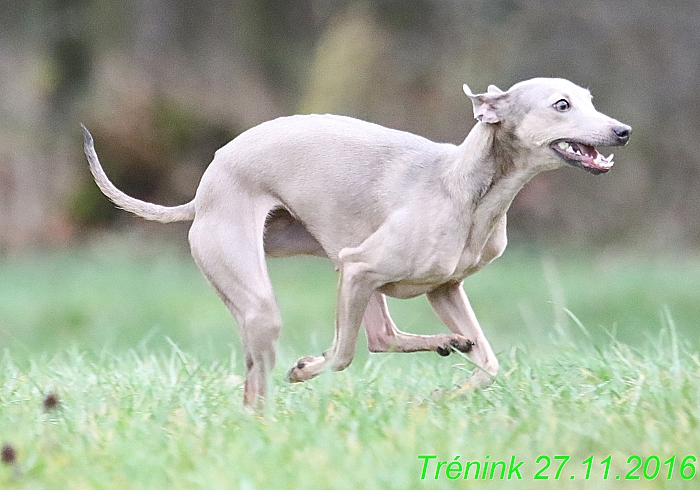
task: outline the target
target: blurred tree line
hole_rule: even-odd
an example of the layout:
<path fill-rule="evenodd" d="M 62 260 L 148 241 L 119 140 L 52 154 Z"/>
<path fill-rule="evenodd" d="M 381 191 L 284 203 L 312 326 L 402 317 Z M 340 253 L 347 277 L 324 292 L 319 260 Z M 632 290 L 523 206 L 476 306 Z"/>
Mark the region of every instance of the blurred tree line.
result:
<path fill-rule="evenodd" d="M 217 148 L 247 128 L 274 117 L 300 112 L 343 113 L 447 142 L 460 143 L 473 124 L 470 104 L 460 91 L 463 82 L 482 92 L 491 82 L 505 89 L 515 82 L 535 76 L 558 76 L 591 88 L 598 109 L 635 127 L 630 146 L 619 151 L 613 172 L 598 179 L 580 171 L 557 171 L 538 176 L 519 194 L 510 213 L 511 233 L 524 237 L 590 244 L 632 244 L 647 249 L 700 243 L 700 193 L 700 159 L 698 129 L 700 125 L 700 0 L 591 0 L 583 3 L 569 0 L 293 0 L 121 0 L 0 0 L 0 250 L 71 242 L 93 226 L 109 226 L 126 218 L 101 196 L 91 180 L 81 150 L 80 121 L 92 129 L 103 165 L 117 185 L 134 196 L 170 205 L 191 199 L 201 174 Z"/>

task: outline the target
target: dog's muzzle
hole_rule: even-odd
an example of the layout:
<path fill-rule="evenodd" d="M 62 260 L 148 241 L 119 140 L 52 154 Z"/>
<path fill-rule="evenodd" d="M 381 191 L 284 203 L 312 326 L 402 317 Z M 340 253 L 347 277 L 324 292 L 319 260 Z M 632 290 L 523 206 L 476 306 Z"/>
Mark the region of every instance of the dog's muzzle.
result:
<path fill-rule="evenodd" d="M 579 141 L 572 141 L 561 139 L 550 144 L 551 149 L 568 164 L 581 168 L 595 175 L 608 172 L 614 164 L 614 154 L 605 157 L 599 153 L 593 144 Z M 605 142 L 600 146 L 624 146 L 629 140 L 632 128 L 626 125 L 620 125 L 612 129 L 612 133 L 610 141 Z"/>

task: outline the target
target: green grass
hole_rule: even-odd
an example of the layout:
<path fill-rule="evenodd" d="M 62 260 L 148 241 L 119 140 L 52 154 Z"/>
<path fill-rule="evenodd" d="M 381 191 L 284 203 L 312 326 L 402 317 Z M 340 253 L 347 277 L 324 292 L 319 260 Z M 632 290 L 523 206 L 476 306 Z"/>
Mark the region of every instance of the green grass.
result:
<path fill-rule="evenodd" d="M 251 415 L 242 409 L 242 363 L 233 321 L 183 251 L 160 244 L 137 245 L 112 241 L 76 250 L 0 259 L 0 443 L 11 443 L 18 453 L 18 464 L 0 466 L 0 488 L 72 489 L 453 488 L 471 488 L 474 484 L 496 488 L 694 488 L 700 480 L 700 462 L 692 481 L 682 480 L 679 471 L 684 456 L 700 456 L 700 367 L 696 328 L 699 317 L 700 260 L 692 257 L 656 259 L 582 255 L 557 250 L 545 256 L 527 250 L 509 250 L 502 259 L 467 281 L 466 289 L 502 364 L 497 383 L 482 392 L 457 397 L 449 390 L 469 373 L 469 362 L 455 354 L 445 360 L 431 353 L 368 355 L 361 344 L 355 363 L 345 372 L 324 375 L 305 384 L 284 384 L 284 372 L 298 356 L 322 352 L 331 342 L 335 273 L 325 262 L 306 259 L 269 263 L 285 323 L 265 416 Z M 488 482 L 447 478 L 444 467 L 435 481 L 436 460 L 450 462 L 520 460 L 522 481 Z M 417 332 L 444 331 L 424 300 L 392 301 L 390 307 L 400 327 Z M 614 480 L 633 469 L 627 458 L 658 456 L 662 466 L 657 478 L 628 482 Z M 558 481 L 553 481 L 560 460 L 552 460 L 547 482 L 534 481 L 538 456 L 570 456 Z M 41 402 L 49 391 L 59 395 L 59 409 L 44 411 Z M 612 456 L 608 481 L 603 479 L 603 459 Z M 671 481 L 663 462 L 676 455 Z M 423 481 L 421 456 L 433 456 Z M 583 461 L 594 456 L 588 483 Z"/>

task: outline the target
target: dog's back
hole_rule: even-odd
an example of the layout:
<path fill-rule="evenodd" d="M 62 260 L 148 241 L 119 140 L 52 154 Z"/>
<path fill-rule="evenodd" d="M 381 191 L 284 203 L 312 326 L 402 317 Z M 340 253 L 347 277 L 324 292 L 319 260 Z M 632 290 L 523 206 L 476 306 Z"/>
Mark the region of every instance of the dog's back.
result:
<path fill-rule="evenodd" d="M 222 183 L 255 196 L 273 196 L 314 234 L 315 229 L 323 230 L 323 237 L 336 244 L 351 245 L 340 236 L 351 235 L 353 241 L 360 241 L 377 229 L 386 218 L 387 210 L 398 209 L 406 203 L 406 196 L 429 195 L 434 199 L 439 198 L 443 168 L 441 164 L 456 149 L 454 145 L 436 143 L 416 135 L 348 117 L 331 115 L 297 115 L 268 121 L 243 133 L 218 151 L 202 179 L 198 193 L 210 197 L 219 191 L 223 200 L 227 197 L 222 191 Z M 415 190 L 416 186 L 431 187 L 431 192 Z M 337 216 L 345 216 L 341 222 Z"/>

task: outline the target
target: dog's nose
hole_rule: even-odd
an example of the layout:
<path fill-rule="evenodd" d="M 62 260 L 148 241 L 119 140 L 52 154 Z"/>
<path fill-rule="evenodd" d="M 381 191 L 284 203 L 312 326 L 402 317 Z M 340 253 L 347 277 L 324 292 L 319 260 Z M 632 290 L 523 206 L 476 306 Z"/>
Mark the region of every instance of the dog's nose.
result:
<path fill-rule="evenodd" d="M 613 128 L 613 131 L 618 138 L 619 142 L 623 144 L 628 142 L 632 129 L 630 126 L 622 125 L 617 127 Z"/>

